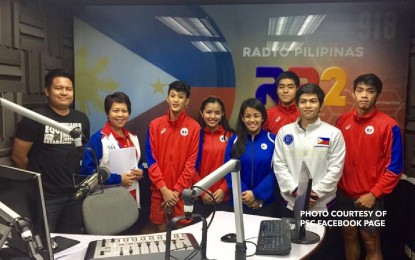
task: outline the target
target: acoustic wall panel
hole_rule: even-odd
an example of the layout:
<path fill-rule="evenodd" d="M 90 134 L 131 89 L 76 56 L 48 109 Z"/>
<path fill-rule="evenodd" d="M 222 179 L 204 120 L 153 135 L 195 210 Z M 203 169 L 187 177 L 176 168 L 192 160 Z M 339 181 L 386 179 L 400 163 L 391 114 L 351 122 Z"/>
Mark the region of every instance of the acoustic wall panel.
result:
<path fill-rule="evenodd" d="M 70 8 L 65 9 L 57 4 L 41 0 L 0 0 L 0 96 L 28 108 L 33 108 L 45 103 L 43 78 L 48 70 L 56 68 L 64 68 L 73 72 L 73 53 L 72 12 Z M 0 108 L 0 163 L 10 164 L 10 151 L 15 127 L 21 117 L 13 112 Z"/>

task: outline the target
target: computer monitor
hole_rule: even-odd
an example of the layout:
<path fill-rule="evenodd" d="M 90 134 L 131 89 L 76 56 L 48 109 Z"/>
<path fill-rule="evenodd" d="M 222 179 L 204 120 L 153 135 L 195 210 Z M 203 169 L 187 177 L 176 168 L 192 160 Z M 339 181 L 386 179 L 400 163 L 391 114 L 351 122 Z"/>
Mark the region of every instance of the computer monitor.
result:
<path fill-rule="evenodd" d="M 307 164 L 303 160 L 299 178 L 297 192 L 297 196 L 295 200 L 294 205 L 293 212 L 294 210 L 295 228 L 291 232 L 291 242 L 298 244 L 310 244 L 317 243 L 320 239 L 319 235 L 313 232 L 306 230 L 306 217 L 304 212 L 308 211 L 309 204 L 312 187 L 312 178 Z"/>
<path fill-rule="evenodd" d="M 47 219 L 41 179 L 41 175 L 37 173 L 3 165 L 0 165 L 0 201 L 9 208 L 22 217 L 30 220 L 32 228 L 32 234 L 34 239 L 40 239 L 42 244 L 43 248 L 39 250 L 39 254 L 45 259 L 53 260 L 53 254 Z M 11 249 L 18 256 L 29 256 L 29 251 L 26 243 L 17 231 L 13 226 L 6 241 L 9 249 L 0 249 L 0 259 L 5 254 L 9 255 Z M 10 222 L 0 216 L 0 239 L 2 239 L 9 223 Z"/>

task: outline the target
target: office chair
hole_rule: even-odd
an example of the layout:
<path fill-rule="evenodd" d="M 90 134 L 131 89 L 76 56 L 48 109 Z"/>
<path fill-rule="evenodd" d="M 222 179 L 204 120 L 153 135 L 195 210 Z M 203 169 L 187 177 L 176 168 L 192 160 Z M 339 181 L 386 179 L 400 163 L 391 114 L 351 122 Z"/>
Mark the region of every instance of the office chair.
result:
<path fill-rule="evenodd" d="M 92 194 L 86 197 L 82 205 L 83 217 L 86 233 L 100 235 L 112 235 L 117 234 L 131 227 L 136 221 L 139 215 L 137 203 L 130 194 L 124 187 L 113 187 L 109 188 L 105 188 L 102 194 Z"/>

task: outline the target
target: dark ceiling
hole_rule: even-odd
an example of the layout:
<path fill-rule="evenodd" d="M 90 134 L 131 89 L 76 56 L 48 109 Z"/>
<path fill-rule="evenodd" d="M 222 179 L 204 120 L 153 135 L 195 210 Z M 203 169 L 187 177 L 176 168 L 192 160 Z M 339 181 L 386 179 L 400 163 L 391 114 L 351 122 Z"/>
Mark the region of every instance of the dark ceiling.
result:
<path fill-rule="evenodd" d="M 395 0 L 368 0 L 364 1 L 360 0 L 288 0 L 222 0 L 62 0 L 58 1 L 54 0 L 48 0 L 46 1 L 52 4 L 63 5 L 167 5 L 180 5 L 187 4 L 185 5 L 193 4 L 197 5 L 206 4 L 216 4 L 214 5 L 223 4 L 274 4 L 278 3 L 282 4 L 293 3 L 331 3 L 335 2 L 339 3 L 356 2 L 402 2 L 413 3 L 413 0 L 403 0 L 399 1 Z"/>

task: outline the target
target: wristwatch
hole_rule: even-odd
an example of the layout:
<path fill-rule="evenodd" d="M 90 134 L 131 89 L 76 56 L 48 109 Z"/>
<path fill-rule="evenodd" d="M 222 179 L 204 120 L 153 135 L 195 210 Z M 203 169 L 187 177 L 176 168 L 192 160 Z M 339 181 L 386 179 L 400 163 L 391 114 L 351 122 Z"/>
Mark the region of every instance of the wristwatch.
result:
<path fill-rule="evenodd" d="M 259 201 L 259 205 L 258 208 L 262 208 L 263 206 L 263 201 L 261 201 L 263 200 Z"/>

